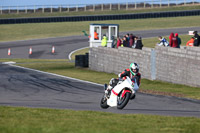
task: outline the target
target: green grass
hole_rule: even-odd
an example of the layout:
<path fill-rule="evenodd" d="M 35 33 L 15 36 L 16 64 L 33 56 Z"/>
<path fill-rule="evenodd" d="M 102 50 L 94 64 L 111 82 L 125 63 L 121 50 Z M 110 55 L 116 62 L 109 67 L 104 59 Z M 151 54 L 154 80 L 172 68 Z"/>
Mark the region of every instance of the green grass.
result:
<path fill-rule="evenodd" d="M 100 21 L 95 21 L 73 22 L 51 23 L 45 23 L 23 24 L 17 24 L 9 25 L 11 24 L 0 25 L 0 42 L 5 41 L 23 40 L 32 39 L 42 38 L 55 37 L 65 36 L 78 35 L 83 35 L 82 31 L 84 30 L 88 32 L 89 30 L 89 24 L 94 23 L 102 23 L 119 24 L 120 26 L 120 32 L 125 31 L 147 30 L 155 29 L 170 28 L 179 28 L 184 27 L 199 26 L 200 17 L 198 16 L 186 16 L 188 17 L 164 18 L 144 19 L 126 20 L 122 20 Z"/>
<path fill-rule="evenodd" d="M 1 133 L 199 133 L 200 129 L 200 119 L 192 117 L 178 117 L 160 116 L 152 115 L 118 114 L 101 112 L 87 111 L 73 111 L 69 110 L 47 109 L 24 108 L 22 107 L 4 107 L 0 106 L 0 129 Z"/>
<path fill-rule="evenodd" d="M 20 63 L 21 64 L 17 64 L 21 66 L 39 70 L 52 73 L 56 73 L 57 74 L 66 76 L 76 78 L 83 80 L 89 81 L 101 84 L 108 83 L 111 78 L 117 78 L 117 75 L 110 73 L 99 72 L 90 70 L 86 68 L 76 68 L 74 64 L 74 63 L 67 62 L 66 60 L 44 60 L 20 59 L 0 59 L 0 62 L 5 61 L 15 61 Z M 153 81 L 145 79 L 142 79 L 141 84 L 140 91 L 144 93 L 148 93 L 161 95 L 165 95 L 181 97 L 196 99 L 200 100 L 200 88 L 187 86 L 183 85 L 167 83 L 168 82 L 157 81 Z M 84 49 L 83 52 L 85 52 Z"/>
<path fill-rule="evenodd" d="M 103 11 L 91 11 L 73 12 L 66 12 L 58 13 L 60 12 L 46 13 L 32 13 L 24 14 L 26 13 L 14 14 L 2 14 L 1 13 L 0 18 L 16 18 L 33 17 L 37 17 L 60 16 L 75 16 L 92 15 L 98 15 L 115 14 L 121 14 L 136 13 L 153 12 L 170 11 L 176 11 L 191 10 L 195 10 L 200 8 L 200 5 L 189 5 L 185 6 L 170 7 L 154 8 L 150 8 L 142 9 L 144 8 L 139 9 L 123 10 L 115 10 L 109 11 L 111 10 Z"/>

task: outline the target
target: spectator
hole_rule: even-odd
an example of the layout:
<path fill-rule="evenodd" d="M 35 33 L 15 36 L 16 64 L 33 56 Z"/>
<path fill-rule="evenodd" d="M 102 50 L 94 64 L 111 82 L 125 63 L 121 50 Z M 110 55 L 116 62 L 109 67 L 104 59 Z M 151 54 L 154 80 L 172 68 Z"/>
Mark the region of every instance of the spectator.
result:
<path fill-rule="evenodd" d="M 99 40 L 98 34 L 95 29 L 94 34 L 94 38 L 95 40 Z"/>
<path fill-rule="evenodd" d="M 142 37 L 138 38 L 140 37 L 135 37 L 133 46 L 131 47 L 137 49 L 142 49 L 143 46 L 141 38 Z"/>
<path fill-rule="evenodd" d="M 129 47 L 129 44 L 127 39 L 125 35 L 123 38 L 123 46 L 125 47 Z"/>
<path fill-rule="evenodd" d="M 140 36 L 138 39 L 137 37 L 137 42 L 135 48 L 136 49 L 142 49 L 143 45 L 142 42 L 142 38 Z"/>
<path fill-rule="evenodd" d="M 101 42 L 101 46 L 103 47 L 107 47 L 107 39 L 106 35 L 103 35 L 103 38 Z"/>
<path fill-rule="evenodd" d="M 170 47 L 177 48 L 178 45 L 178 41 L 176 37 L 174 37 L 174 33 L 171 33 L 169 37 L 169 45 Z"/>
<path fill-rule="evenodd" d="M 195 38 L 194 37 L 190 37 L 192 38 L 187 42 L 186 46 L 188 46 L 193 47 L 194 45 Z"/>
<path fill-rule="evenodd" d="M 129 34 L 128 32 L 125 36 L 127 41 L 127 47 L 130 47 L 129 39 L 130 40 Z"/>
<path fill-rule="evenodd" d="M 110 47 L 115 48 L 116 46 L 116 42 L 117 44 L 115 37 L 113 36 L 111 37 L 112 41 L 112 46 Z"/>
<path fill-rule="evenodd" d="M 129 46 L 132 47 L 133 45 L 135 36 L 132 35 L 134 34 L 130 34 L 129 39 Z"/>
<path fill-rule="evenodd" d="M 194 46 L 199 46 L 200 44 L 200 37 L 197 33 L 197 31 L 195 31 L 193 32 L 194 36 Z"/>
<path fill-rule="evenodd" d="M 178 35 L 178 33 L 175 33 L 175 38 L 176 36 L 178 44 L 177 48 L 180 48 L 181 43 L 181 39 Z"/>
<path fill-rule="evenodd" d="M 169 46 L 169 42 L 163 37 L 162 36 L 158 36 L 158 40 L 159 38 L 160 43 L 157 43 L 158 46 L 163 46 L 168 47 Z"/>
<path fill-rule="evenodd" d="M 117 48 L 121 46 L 122 43 L 120 37 L 117 37 Z"/>

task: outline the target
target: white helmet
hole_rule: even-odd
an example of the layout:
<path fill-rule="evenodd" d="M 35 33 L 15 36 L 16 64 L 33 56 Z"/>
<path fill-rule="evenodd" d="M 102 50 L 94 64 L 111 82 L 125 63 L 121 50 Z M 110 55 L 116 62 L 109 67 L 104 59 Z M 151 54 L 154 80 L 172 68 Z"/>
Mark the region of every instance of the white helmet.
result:
<path fill-rule="evenodd" d="M 137 63 L 131 63 L 130 66 L 130 72 L 134 75 L 136 75 L 139 71 L 139 65 L 138 67 Z"/>

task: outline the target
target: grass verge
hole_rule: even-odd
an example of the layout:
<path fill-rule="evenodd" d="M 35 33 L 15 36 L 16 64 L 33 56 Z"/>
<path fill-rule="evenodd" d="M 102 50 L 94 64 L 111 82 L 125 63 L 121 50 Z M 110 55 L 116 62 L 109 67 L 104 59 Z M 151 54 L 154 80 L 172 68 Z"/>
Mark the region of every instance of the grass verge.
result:
<path fill-rule="evenodd" d="M 83 35 L 82 31 L 84 30 L 88 32 L 89 30 L 89 25 L 92 23 L 100 23 L 119 24 L 120 26 L 120 32 L 125 31 L 146 30 L 156 29 L 171 28 L 179 28 L 184 27 L 199 26 L 199 20 L 200 20 L 199 16 L 186 16 L 188 17 L 165 18 L 143 19 L 125 20 L 121 20 L 99 21 L 90 21 L 78 22 L 46 23 L 40 23 L 26 24 L 0 25 L 0 42 L 7 41 L 23 40 L 34 39 L 42 38 L 55 37 L 65 36 L 78 35 Z"/>
<path fill-rule="evenodd" d="M 56 109 L 38 109 L 18 107 L 4 107 L 0 106 L 0 127 L 1 133 L 65 133 L 87 133 L 128 133 L 126 132 L 133 133 L 193 133 L 199 133 L 200 129 L 200 119 L 192 117 L 170 117 L 166 116 L 146 115 L 122 114 L 107 113 L 103 112 L 85 111 L 58 110 Z"/>

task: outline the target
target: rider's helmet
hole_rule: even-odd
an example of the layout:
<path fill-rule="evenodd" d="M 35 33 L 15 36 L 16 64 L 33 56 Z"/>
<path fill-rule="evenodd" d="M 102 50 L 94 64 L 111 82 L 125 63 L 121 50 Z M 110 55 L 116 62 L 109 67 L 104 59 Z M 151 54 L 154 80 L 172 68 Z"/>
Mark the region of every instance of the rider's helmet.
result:
<path fill-rule="evenodd" d="M 139 71 L 139 67 L 137 63 L 131 63 L 130 66 L 130 72 L 134 75 L 136 75 Z"/>

